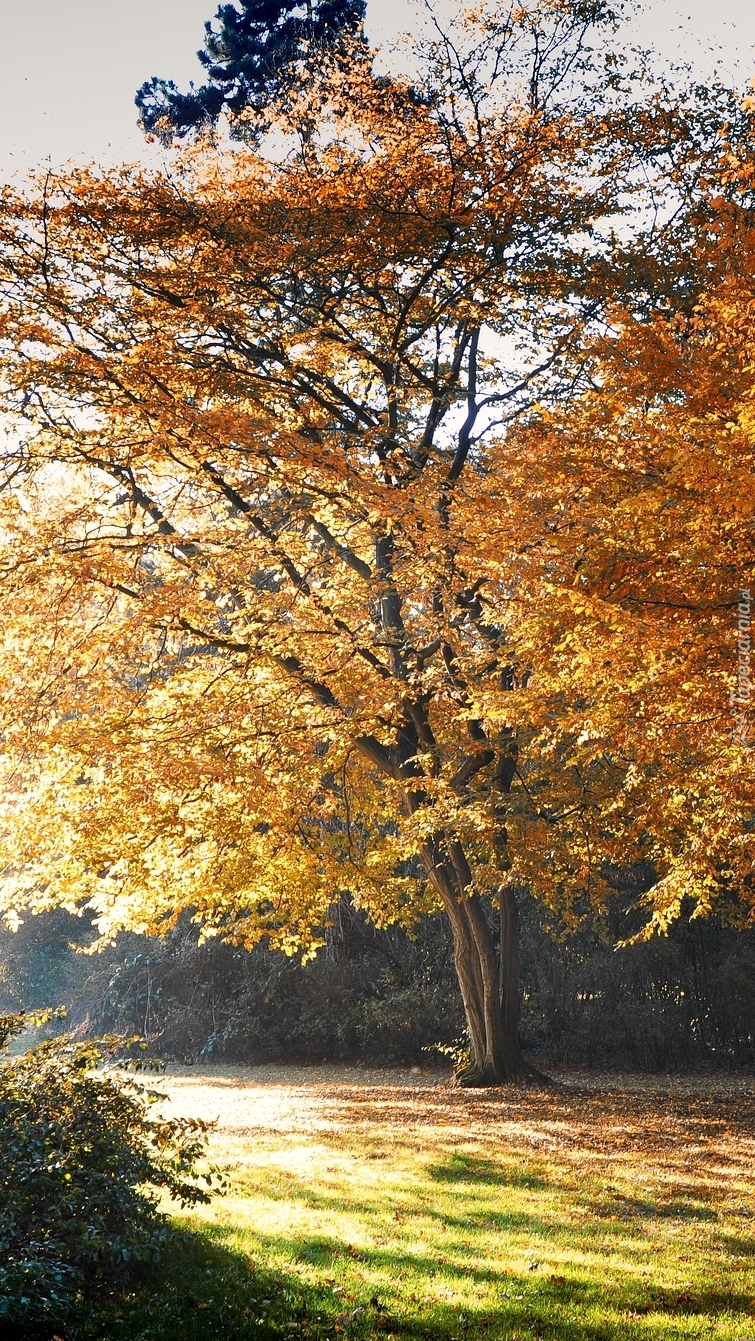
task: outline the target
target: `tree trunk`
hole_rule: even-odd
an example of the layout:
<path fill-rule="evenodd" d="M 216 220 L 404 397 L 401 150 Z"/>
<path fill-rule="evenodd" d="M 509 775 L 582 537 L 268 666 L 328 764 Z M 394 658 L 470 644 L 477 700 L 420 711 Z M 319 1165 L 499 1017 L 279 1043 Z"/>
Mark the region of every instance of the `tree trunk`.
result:
<path fill-rule="evenodd" d="M 505 1030 L 518 1038 L 520 1010 L 519 963 L 519 931 L 517 903 L 513 889 L 509 886 L 501 886 L 499 893 L 499 922 L 500 930 L 499 953 L 499 990 Z"/>
<path fill-rule="evenodd" d="M 544 1079 L 522 1056 L 518 1034 L 519 1012 L 517 917 L 513 891 L 505 887 L 500 895 L 501 937 L 499 954 L 479 896 L 471 891 L 471 874 L 461 844 L 452 840 L 446 844 L 444 853 L 437 838 L 426 842 L 422 856 L 429 876 L 442 901 L 452 927 L 454 946 L 454 961 L 462 997 L 473 1055 L 471 1064 L 456 1074 L 456 1083 L 466 1086 L 495 1086 L 529 1077 Z"/>
<path fill-rule="evenodd" d="M 325 932 L 325 954 L 326 962 L 333 966 L 347 962 L 351 958 L 349 909 L 346 895 L 341 895 L 330 906 L 327 913 Z"/>

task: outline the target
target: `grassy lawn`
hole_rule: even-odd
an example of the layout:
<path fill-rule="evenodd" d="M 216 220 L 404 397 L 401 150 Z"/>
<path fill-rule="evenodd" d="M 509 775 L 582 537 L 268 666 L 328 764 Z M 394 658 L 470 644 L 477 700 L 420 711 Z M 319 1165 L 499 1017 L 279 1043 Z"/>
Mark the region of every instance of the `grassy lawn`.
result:
<path fill-rule="evenodd" d="M 559 1091 L 454 1092 L 430 1075 L 268 1067 L 209 1070 L 165 1079 L 174 1111 L 218 1118 L 211 1156 L 231 1173 L 231 1191 L 200 1214 L 177 1217 L 192 1233 L 171 1252 L 160 1277 L 113 1298 L 59 1334 L 66 1340 L 208 1341 L 212 1338 L 312 1337 L 485 1339 L 592 1341 L 710 1336 L 726 1341 L 755 1341 L 755 1102 L 745 1082 L 570 1078 Z"/>

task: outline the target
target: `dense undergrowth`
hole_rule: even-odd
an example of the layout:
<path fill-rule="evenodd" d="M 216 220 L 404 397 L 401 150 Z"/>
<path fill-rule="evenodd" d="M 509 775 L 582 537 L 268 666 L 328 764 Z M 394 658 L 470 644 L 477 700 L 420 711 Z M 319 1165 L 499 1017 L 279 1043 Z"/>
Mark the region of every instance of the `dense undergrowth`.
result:
<path fill-rule="evenodd" d="M 427 1064 L 429 1046 L 449 1043 L 463 1032 L 463 1016 L 447 929 L 440 917 L 418 925 L 414 939 L 399 929 L 378 932 L 345 902 L 334 907 L 326 945 L 316 960 L 306 966 L 260 947 L 251 953 L 213 941 L 199 948 L 194 925 L 186 919 L 163 941 L 128 935 L 102 954 L 85 957 L 69 948 L 92 938 L 86 923 L 61 911 L 27 920 L 16 934 L 0 931 L 0 1009 L 39 1008 L 53 1001 L 65 1001 L 71 1018 L 94 1032 L 139 1033 L 151 1038 L 159 1055 L 196 1061 L 209 1056 L 257 1063 L 274 1060 L 345 1061 L 358 1059 L 377 1064 Z M 749 988 L 755 973 L 755 932 L 730 930 L 711 920 L 679 921 L 668 937 L 616 950 L 616 942 L 638 926 L 638 915 L 625 912 L 637 895 L 637 887 L 627 886 L 600 925 L 585 926 L 567 938 L 556 924 L 550 932 L 542 927 L 543 912 L 530 897 L 520 895 L 523 1043 L 539 1065 L 621 1067 L 652 1071 L 707 1065 L 750 1066 L 755 1062 L 755 998 Z"/>

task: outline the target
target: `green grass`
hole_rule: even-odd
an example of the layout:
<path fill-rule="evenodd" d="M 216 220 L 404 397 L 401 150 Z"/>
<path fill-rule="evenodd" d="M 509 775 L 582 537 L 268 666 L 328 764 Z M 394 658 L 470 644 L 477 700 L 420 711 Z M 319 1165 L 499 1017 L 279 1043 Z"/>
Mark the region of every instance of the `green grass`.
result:
<path fill-rule="evenodd" d="M 728 1095 L 678 1096 L 616 1093 L 480 1095 L 396 1085 L 322 1087 L 313 1094 L 301 1085 L 282 1091 L 283 1123 L 245 1127 L 226 1080 L 216 1094 L 218 1109 L 232 1097 L 237 1109 L 221 1122 L 212 1155 L 230 1171 L 232 1191 L 201 1214 L 176 1217 L 184 1232 L 157 1275 L 82 1308 L 76 1321 L 57 1333 L 67 1341 L 236 1341 L 269 1336 L 438 1339 L 444 1341 L 655 1341 L 699 1337 L 755 1341 L 755 1166 L 751 1099 Z M 256 1089 L 248 1085 L 241 1097 L 253 1113 Z M 191 1092 L 180 1100 L 189 1112 Z"/>

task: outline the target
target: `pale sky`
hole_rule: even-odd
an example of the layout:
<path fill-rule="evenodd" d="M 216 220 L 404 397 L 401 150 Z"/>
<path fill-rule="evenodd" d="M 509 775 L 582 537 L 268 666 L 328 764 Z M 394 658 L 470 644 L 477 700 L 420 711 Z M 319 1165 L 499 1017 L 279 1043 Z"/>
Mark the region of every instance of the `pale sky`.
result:
<path fill-rule="evenodd" d="M 109 162 L 144 157 L 144 142 L 135 124 L 134 91 L 145 79 L 155 75 L 174 79 L 181 89 L 203 77 L 194 52 L 201 46 L 204 20 L 213 16 L 219 0 L 35 0 L 27 7 L 19 0 L 0 0 L 0 178 L 48 161 L 55 167 L 68 160 Z M 755 72 L 755 0 L 646 0 L 644 17 L 631 25 L 630 35 L 669 57 L 691 59 L 705 77 L 719 60 L 727 77 L 742 86 Z M 406 0 L 368 0 L 368 33 L 373 40 L 386 41 L 411 24 L 414 9 Z"/>

